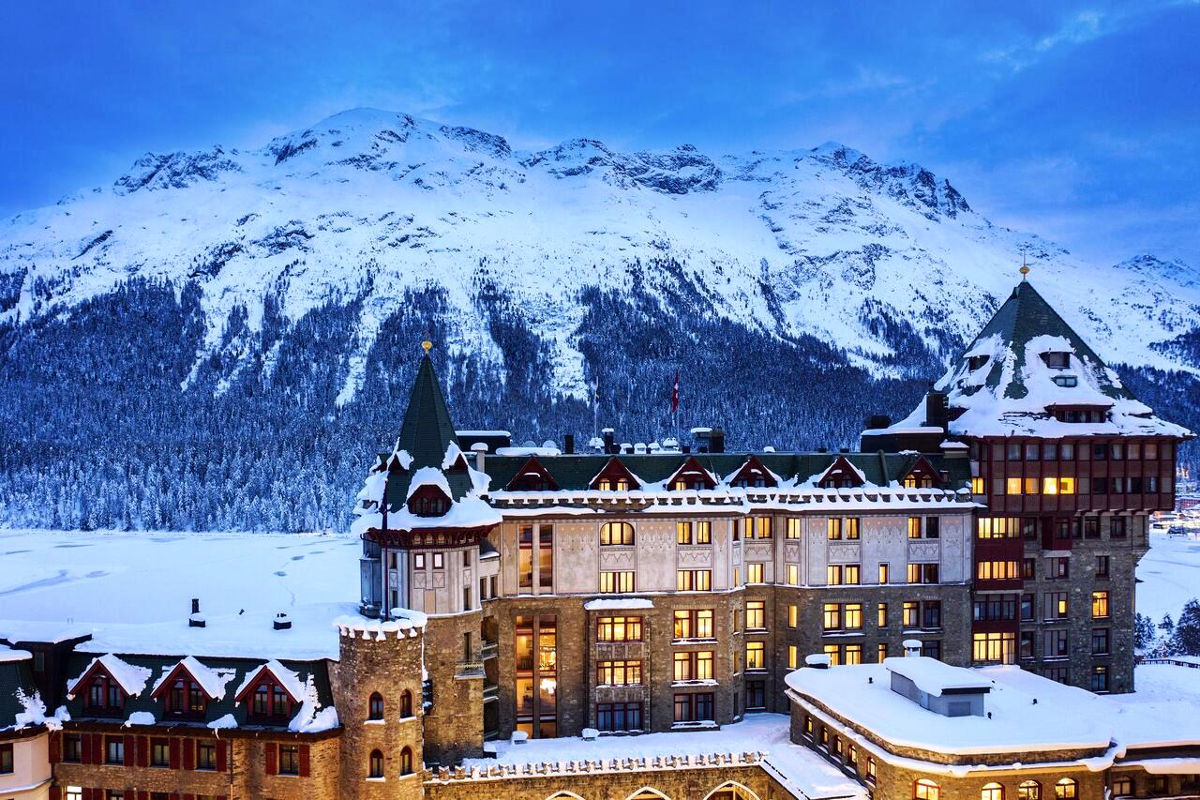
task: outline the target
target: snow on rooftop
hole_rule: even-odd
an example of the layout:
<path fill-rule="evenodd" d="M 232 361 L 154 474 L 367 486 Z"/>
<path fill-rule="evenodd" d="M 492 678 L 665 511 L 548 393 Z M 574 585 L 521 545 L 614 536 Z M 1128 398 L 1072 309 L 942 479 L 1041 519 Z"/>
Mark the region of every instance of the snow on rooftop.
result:
<path fill-rule="evenodd" d="M 243 680 L 234 693 L 235 698 L 241 697 L 243 693 L 266 673 L 270 673 L 276 680 L 288 693 L 294 702 L 300 702 L 306 698 L 305 682 L 301 680 L 298 673 L 285 667 L 277 659 L 272 659 L 252 670 L 247 672 Z"/>
<path fill-rule="evenodd" d="M 167 680 L 177 667 L 181 667 L 199 684 L 201 688 L 211 699 L 218 700 L 224 696 L 225 686 L 234 676 L 234 671 L 228 669 L 216 670 L 207 666 L 192 656 L 187 656 L 177 664 L 164 667 L 160 676 L 152 688 L 151 695 L 155 695 Z"/>
<path fill-rule="evenodd" d="M 952 666 L 934 658 L 921 656 L 886 657 L 882 663 L 890 672 L 901 675 L 911 681 L 923 692 L 930 695 L 939 696 L 945 693 L 954 693 L 966 691 L 988 691 L 991 687 L 991 682 L 980 677 L 977 673 L 965 668 Z"/>
<path fill-rule="evenodd" d="M 28 651 L 16 649 L 0 644 L 0 663 L 20 662 L 32 658 L 32 654 Z"/>
<path fill-rule="evenodd" d="M 599 598 L 587 601 L 584 605 L 584 609 L 588 611 L 623 610 L 653 609 L 653 601 L 646 598 L 630 597 L 632 598 Z"/>
<path fill-rule="evenodd" d="M 762 766 L 788 788 L 812 800 L 843 798 L 865 799 L 867 794 L 864 788 L 810 749 L 790 743 L 790 717 L 780 714 L 760 713 L 747 715 L 743 721 L 704 731 L 676 731 L 627 736 L 601 736 L 593 740 L 571 737 L 547 739 L 530 739 L 519 745 L 506 741 L 495 742 L 496 758 L 465 759 L 464 766 L 486 769 L 493 765 L 518 765 L 591 760 L 607 762 L 616 759 L 751 753 L 759 755 Z"/>
<path fill-rule="evenodd" d="M 791 690 L 814 699 L 843 718 L 851 720 L 893 744 L 960 756 L 980 754 L 1072 749 L 1108 749 L 1113 731 L 1108 708 L 1097 695 L 1020 671 L 1019 667 L 1000 667 L 973 671 L 991 686 L 984 705 L 990 716 L 947 717 L 929 710 L 891 689 L 888 665 L 866 664 L 822 669 L 803 668 L 786 674 L 785 681 Z M 1036 678 L 1037 683 L 1026 683 L 1025 676 Z"/>
<path fill-rule="evenodd" d="M 427 466 L 416 469 L 411 479 L 406 499 L 410 499 L 419 488 L 426 486 L 433 486 L 441 490 L 448 498 L 452 498 L 453 494 L 444 473 L 438 468 Z"/>
<path fill-rule="evenodd" d="M 79 684 L 97 665 L 105 671 L 111 678 L 117 682 L 125 693 L 132 697 L 138 696 L 145 688 L 152 674 L 149 668 L 129 664 L 111 652 L 93 659 L 76 678 L 69 680 L 67 686 L 68 694 L 73 694 L 75 689 Z"/>
<path fill-rule="evenodd" d="M 542 456 L 549 457 L 561 455 L 561 450 L 556 446 L 546 446 L 520 446 L 498 447 L 495 453 L 498 456 Z"/>

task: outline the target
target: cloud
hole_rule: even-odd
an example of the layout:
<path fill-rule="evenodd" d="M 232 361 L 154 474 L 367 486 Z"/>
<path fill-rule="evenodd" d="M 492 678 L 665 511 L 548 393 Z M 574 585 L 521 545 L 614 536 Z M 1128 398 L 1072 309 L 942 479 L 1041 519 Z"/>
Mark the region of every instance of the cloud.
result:
<path fill-rule="evenodd" d="M 1053 52 L 1071 48 L 1120 32 L 1138 24 L 1150 15 L 1167 9 L 1200 5 L 1200 0 L 1165 0 L 1165 2 L 1145 2 L 1134 7 L 1116 11 L 1104 9 L 1083 9 L 1070 16 L 1057 29 L 1041 36 L 1028 36 L 1001 47 L 986 51 L 980 56 L 983 61 L 1006 67 L 1013 72 L 1019 72 L 1035 64 Z"/>

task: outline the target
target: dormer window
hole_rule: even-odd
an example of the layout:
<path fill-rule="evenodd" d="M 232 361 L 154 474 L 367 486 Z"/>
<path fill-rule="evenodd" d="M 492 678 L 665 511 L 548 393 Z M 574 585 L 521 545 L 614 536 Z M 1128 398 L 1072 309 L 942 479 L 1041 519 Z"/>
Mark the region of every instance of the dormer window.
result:
<path fill-rule="evenodd" d="M 968 366 L 970 371 L 975 371 L 986 365 L 990 357 L 987 355 L 976 355 L 968 358 Z"/>
<path fill-rule="evenodd" d="M 125 700 L 125 694 L 118 683 L 109 675 L 101 671 L 97 671 L 92 678 L 88 691 L 85 707 L 89 712 L 98 713 L 120 713 Z"/>
<path fill-rule="evenodd" d="M 256 686 L 253 693 L 249 713 L 250 718 L 265 720 L 277 720 L 291 718 L 292 702 L 290 697 L 282 686 L 268 679 Z"/>
<path fill-rule="evenodd" d="M 450 506 L 450 500 L 442 490 L 436 486 L 427 484 L 417 488 L 408 500 L 408 507 L 411 513 L 423 517 L 436 517 L 445 515 L 448 511 Z"/>
<path fill-rule="evenodd" d="M 1049 368 L 1054 369 L 1067 369 L 1070 365 L 1070 353 L 1066 352 L 1053 351 L 1040 354 L 1042 359 Z"/>
<path fill-rule="evenodd" d="M 1055 375 L 1052 379 L 1055 384 L 1061 387 L 1068 388 L 1076 387 L 1078 384 L 1078 380 L 1077 376 L 1071 375 Z"/>
<path fill-rule="evenodd" d="M 596 488 L 602 491 L 619 491 L 623 492 L 629 490 L 629 481 L 624 478 L 602 478 L 598 480 Z"/>
<path fill-rule="evenodd" d="M 678 491 L 687 490 L 703 490 L 707 488 L 705 480 L 698 476 L 688 476 L 679 478 L 671 483 L 670 489 Z"/>
<path fill-rule="evenodd" d="M 206 710 L 207 698 L 202 688 L 194 681 L 183 678 L 179 678 L 172 682 L 166 696 L 165 709 L 168 714 L 175 716 L 190 716 L 194 717 L 203 716 Z"/>

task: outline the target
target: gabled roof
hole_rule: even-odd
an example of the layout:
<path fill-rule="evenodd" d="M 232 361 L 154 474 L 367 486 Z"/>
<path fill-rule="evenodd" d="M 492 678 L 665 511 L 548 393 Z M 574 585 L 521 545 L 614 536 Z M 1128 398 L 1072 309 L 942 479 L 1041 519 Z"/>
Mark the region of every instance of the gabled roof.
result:
<path fill-rule="evenodd" d="M 1030 435 L 1048 437 L 1101 434 L 1189 436 L 1189 431 L 1159 418 L 1125 388 L 1119 377 L 1027 281 L 1022 281 L 935 386 L 949 398 L 949 434 L 965 436 Z M 1054 407 L 1094 408 L 1107 413 L 1104 422 L 1060 422 L 1053 414 Z M 899 433 L 929 426 L 923 402 L 909 417 L 888 430 Z M 1063 367 L 1050 366 L 1042 357 L 1050 353 L 1065 354 L 1067 362 Z"/>
<path fill-rule="evenodd" d="M 751 453 L 747 456 L 746 460 L 739 469 L 725 477 L 724 482 L 730 485 L 734 485 L 740 481 L 752 482 L 756 476 L 762 476 L 766 487 L 776 487 L 779 482 L 779 476 L 766 467 L 756 454 Z"/>
<path fill-rule="evenodd" d="M 301 702 L 304 695 L 304 685 L 297 673 L 285 667 L 276 660 L 272 660 L 248 672 L 235 693 L 234 701 L 241 704 L 260 681 L 268 677 L 283 688 L 293 702 Z"/>
<path fill-rule="evenodd" d="M 866 477 L 863 471 L 850 462 L 844 455 L 839 455 L 836 459 L 815 482 L 819 485 L 823 485 L 830 480 L 844 476 L 849 477 L 857 487 L 866 482 Z"/>
<path fill-rule="evenodd" d="M 535 455 L 531 455 L 511 479 L 505 484 L 505 488 L 512 488 L 516 485 L 521 483 L 531 476 L 535 476 L 547 484 L 553 489 L 558 489 L 559 485 Z"/>
<path fill-rule="evenodd" d="M 698 476 L 702 478 L 707 488 L 714 488 L 718 482 L 717 478 L 707 469 L 701 465 L 695 456 L 690 456 L 684 462 L 666 481 L 667 488 L 670 488 L 672 483 L 686 476 Z"/>
<path fill-rule="evenodd" d="M 616 477 L 625 478 L 629 483 L 631 488 L 639 488 L 643 486 L 643 480 L 637 475 L 617 456 L 610 456 L 601 469 L 587 482 L 587 488 L 597 488 L 601 479 L 612 479 Z"/>
<path fill-rule="evenodd" d="M 129 664 L 114 654 L 106 654 L 92 659 L 78 677 L 68 682 L 68 694 L 73 695 L 77 687 L 90 683 L 97 673 L 102 671 L 114 680 L 129 697 L 136 697 L 143 691 L 151 675 L 151 670 L 144 667 Z"/>
<path fill-rule="evenodd" d="M 224 696 L 226 685 L 235 674 L 230 670 L 219 670 L 208 667 L 192 656 L 187 656 L 169 670 L 164 670 L 162 675 L 152 688 L 151 697 L 159 697 L 163 692 L 168 691 L 177 678 L 185 675 L 197 684 L 210 699 L 216 700 Z"/>

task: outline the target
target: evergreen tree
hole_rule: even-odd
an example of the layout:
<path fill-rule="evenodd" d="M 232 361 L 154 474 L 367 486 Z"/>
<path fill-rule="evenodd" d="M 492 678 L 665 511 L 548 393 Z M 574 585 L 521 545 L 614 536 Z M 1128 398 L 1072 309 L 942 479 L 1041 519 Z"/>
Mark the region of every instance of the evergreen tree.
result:
<path fill-rule="evenodd" d="M 1172 654 L 1179 655 L 1200 656 L 1200 601 L 1193 599 L 1187 602 L 1174 629 L 1171 639 L 1171 648 Z"/>

